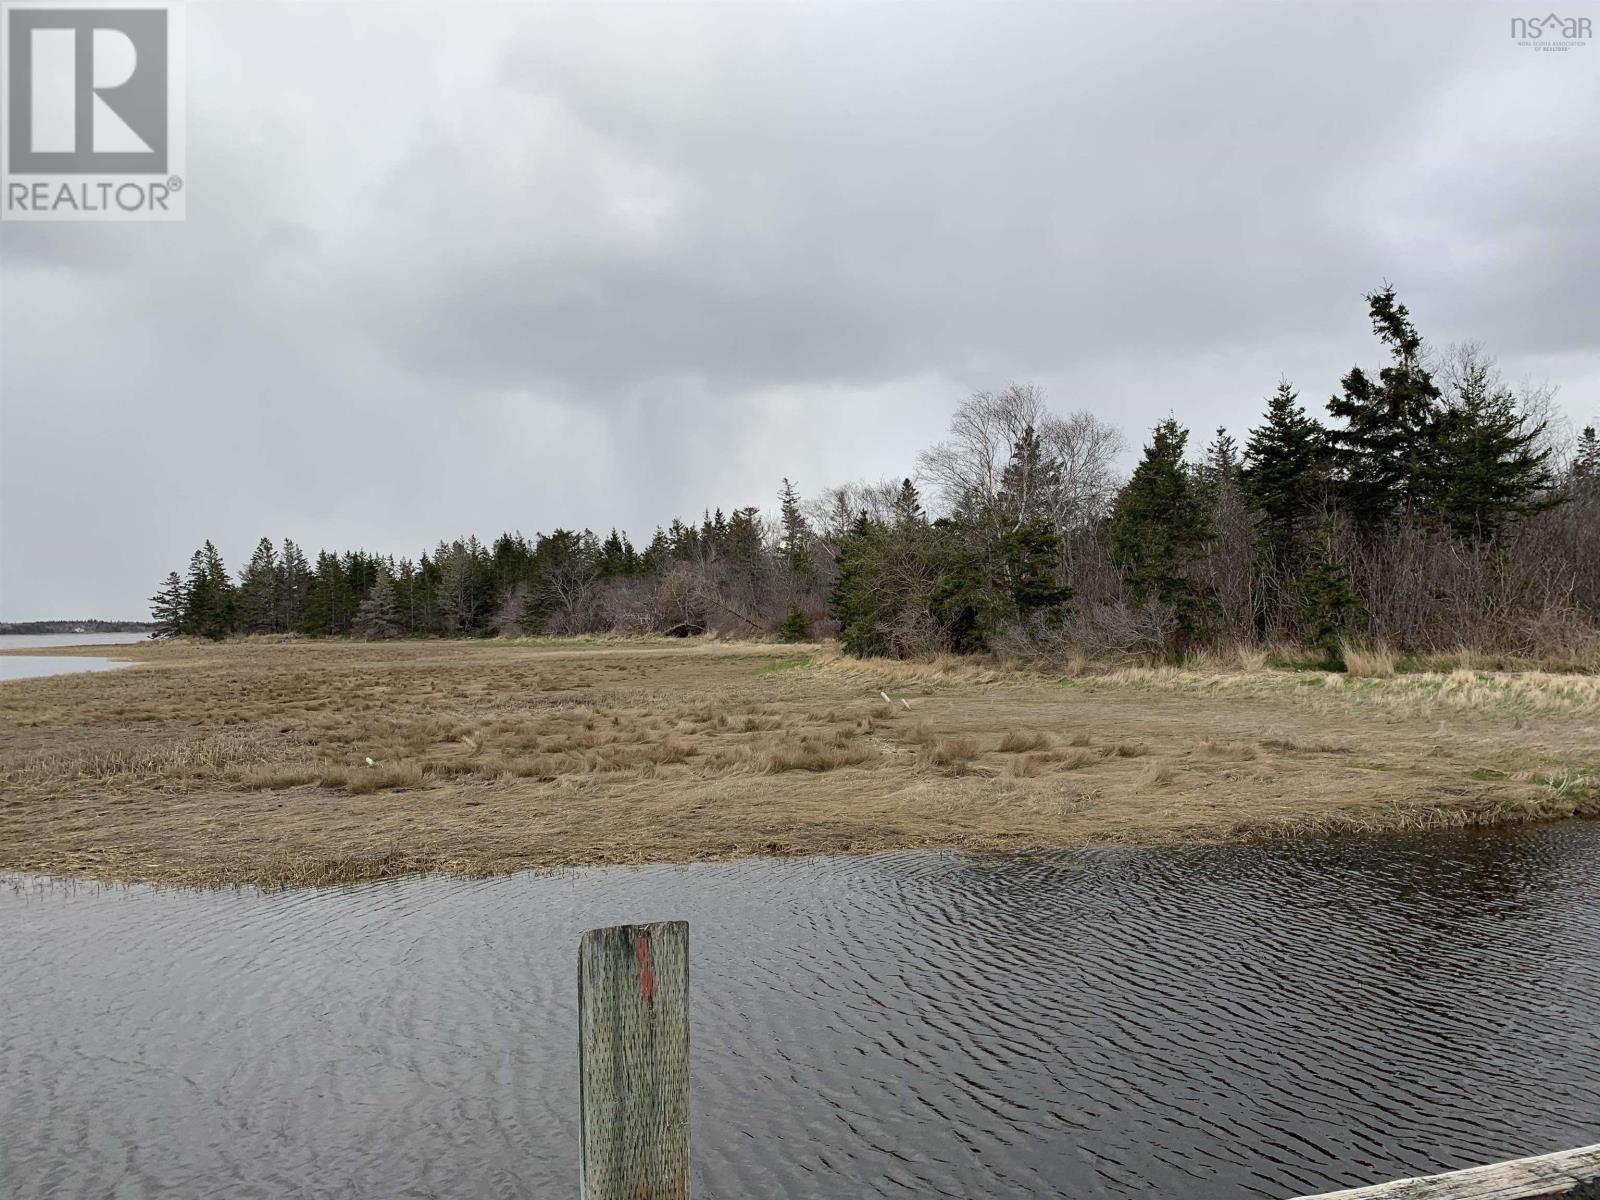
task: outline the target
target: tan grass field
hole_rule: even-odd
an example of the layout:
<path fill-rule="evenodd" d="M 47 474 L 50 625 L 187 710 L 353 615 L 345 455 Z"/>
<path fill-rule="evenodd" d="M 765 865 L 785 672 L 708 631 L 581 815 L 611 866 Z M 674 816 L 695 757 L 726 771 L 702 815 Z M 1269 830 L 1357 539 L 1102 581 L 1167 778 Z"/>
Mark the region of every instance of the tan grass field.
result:
<path fill-rule="evenodd" d="M 1151 843 L 1469 824 L 1600 813 L 1600 679 L 1469 670 L 1376 678 L 1269 670 L 1255 662 L 1190 670 L 1134 669 L 1057 679 L 974 662 L 854 662 L 827 648 L 668 640 L 587 642 L 237 643 L 84 648 L 81 653 L 138 660 L 131 670 L 0 683 L 0 869 L 198 884 L 316 885 L 428 870 L 476 874 L 565 865 L 936 847 L 1018 851 L 1109 841 Z"/>

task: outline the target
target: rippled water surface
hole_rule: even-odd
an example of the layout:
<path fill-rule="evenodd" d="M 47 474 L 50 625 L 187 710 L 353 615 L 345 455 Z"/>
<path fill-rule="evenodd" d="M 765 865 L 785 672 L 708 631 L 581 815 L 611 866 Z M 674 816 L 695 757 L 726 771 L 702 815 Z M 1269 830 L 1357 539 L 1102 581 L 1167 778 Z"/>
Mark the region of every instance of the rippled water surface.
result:
<path fill-rule="evenodd" d="M 84 888 L 24 881 L 0 894 L 0 1194 L 22 1197 L 555 1197 L 576 1195 L 575 948 L 583 928 L 629 920 L 687 918 L 692 928 L 696 1197 L 1278 1197 L 1600 1141 L 1600 826 L 1571 825 L 1492 833 L 1171 852 L 1101 851 L 1027 859 L 930 854 L 578 872 L 477 882 L 432 879 L 271 895 Z"/>

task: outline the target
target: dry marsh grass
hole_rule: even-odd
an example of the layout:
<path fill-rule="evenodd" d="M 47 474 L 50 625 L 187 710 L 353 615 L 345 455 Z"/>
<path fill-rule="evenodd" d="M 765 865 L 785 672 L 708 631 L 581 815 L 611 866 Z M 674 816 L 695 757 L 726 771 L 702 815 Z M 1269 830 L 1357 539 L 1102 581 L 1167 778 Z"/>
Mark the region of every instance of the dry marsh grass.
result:
<path fill-rule="evenodd" d="M 1127 668 L 1065 680 L 959 660 L 893 665 L 757 644 L 600 639 L 582 642 L 246 643 L 118 647 L 135 670 L 0 683 L 0 868 L 193 883 L 322 884 L 420 871 L 483 873 L 574 864 L 919 847 L 1036 848 L 1100 841 L 1159 842 L 1320 830 L 1416 828 L 1600 812 L 1592 718 L 1600 712 L 1600 682 L 1590 676 L 1491 672 L 1475 667 L 1390 677 L 1265 670 L 1243 650 L 1199 668 Z"/>

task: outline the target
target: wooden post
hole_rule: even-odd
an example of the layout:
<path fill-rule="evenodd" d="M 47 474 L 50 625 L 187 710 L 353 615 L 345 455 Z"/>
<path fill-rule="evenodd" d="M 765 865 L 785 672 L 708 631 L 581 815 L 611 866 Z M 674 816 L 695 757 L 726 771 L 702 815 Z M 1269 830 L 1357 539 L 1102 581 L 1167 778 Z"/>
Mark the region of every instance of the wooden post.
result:
<path fill-rule="evenodd" d="M 689 1113 L 688 923 L 661 922 L 596 929 L 583 933 L 579 947 L 580 1200 L 685 1200 L 688 1194 Z"/>
<path fill-rule="evenodd" d="M 1403 1180 L 1374 1186 L 1319 1194 L 1300 1200 L 1600 1200 L 1600 1144 L 1582 1148 L 1431 1176 Z"/>

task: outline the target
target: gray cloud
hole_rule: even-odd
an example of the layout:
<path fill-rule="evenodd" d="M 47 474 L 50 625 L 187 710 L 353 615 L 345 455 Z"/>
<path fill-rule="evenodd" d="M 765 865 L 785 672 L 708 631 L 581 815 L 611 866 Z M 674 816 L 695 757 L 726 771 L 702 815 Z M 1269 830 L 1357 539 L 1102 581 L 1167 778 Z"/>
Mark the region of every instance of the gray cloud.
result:
<path fill-rule="evenodd" d="M 1170 409 L 1198 429 L 1247 427 L 1281 373 L 1319 402 L 1353 361 L 1374 359 L 1360 296 L 1390 278 L 1433 340 L 1483 339 L 1511 376 L 1558 380 L 1575 419 L 1600 409 L 1600 242 L 1591 211 L 1600 176 L 1598 44 L 1566 55 L 1533 54 L 1510 43 L 1507 10 L 1480 7 L 1031 5 L 194 6 L 189 16 L 189 215 L 185 224 L 0 227 L 0 617 L 138 613 L 158 577 L 209 535 L 237 562 L 259 534 L 411 553 L 445 535 L 581 523 L 631 529 L 707 506 L 768 502 L 783 474 L 812 489 L 850 477 L 905 473 L 966 390 L 1033 378 L 1064 408 L 1090 407 L 1138 438 Z"/>

